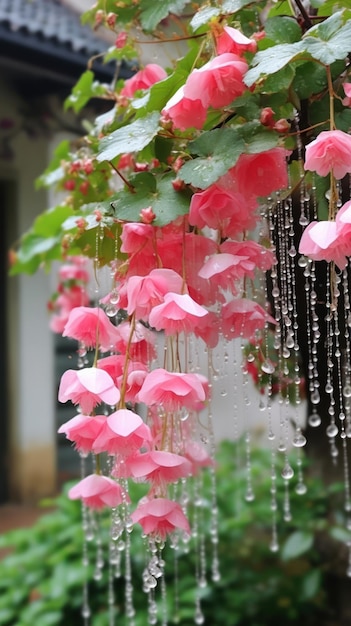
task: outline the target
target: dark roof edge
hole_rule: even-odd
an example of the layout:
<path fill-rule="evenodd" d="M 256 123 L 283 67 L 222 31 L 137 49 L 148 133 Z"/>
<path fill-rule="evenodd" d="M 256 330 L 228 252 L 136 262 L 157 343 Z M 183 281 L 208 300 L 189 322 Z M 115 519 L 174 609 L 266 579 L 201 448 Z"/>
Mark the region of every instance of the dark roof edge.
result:
<path fill-rule="evenodd" d="M 0 23 L 0 52 L 3 57 L 15 58 L 24 62 L 48 68 L 52 67 L 52 63 L 62 65 L 64 69 L 64 73 L 70 76 L 77 78 L 87 67 L 89 56 L 81 52 L 75 51 L 57 41 L 52 41 L 28 34 L 25 30 L 12 31 L 3 24 Z M 95 60 L 92 65 L 92 69 L 99 80 L 109 82 L 113 77 L 115 69 L 114 63 L 104 64 L 100 60 Z M 128 78 L 132 73 L 130 69 L 122 64 L 119 74 L 119 78 Z M 29 51 L 33 54 L 31 60 L 28 55 Z M 57 71 L 57 67 L 53 68 Z"/>

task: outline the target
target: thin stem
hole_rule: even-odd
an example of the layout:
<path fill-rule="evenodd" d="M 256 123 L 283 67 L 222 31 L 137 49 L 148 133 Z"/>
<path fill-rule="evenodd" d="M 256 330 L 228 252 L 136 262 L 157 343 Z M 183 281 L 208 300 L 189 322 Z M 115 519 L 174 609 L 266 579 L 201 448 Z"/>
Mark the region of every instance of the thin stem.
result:
<path fill-rule="evenodd" d="M 124 176 L 118 169 L 110 160 L 109 163 L 112 168 L 117 174 L 132 193 L 135 193 L 135 188 Z"/>
<path fill-rule="evenodd" d="M 329 101 L 330 116 L 329 120 L 330 126 L 330 130 L 335 130 L 336 127 L 335 124 L 334 99 L 334 91 L 331 73 L 330 66 L 326 66 L 327 79 L 328 83 Z"/>
<path fill-rule="evenodd" d="M 127 385 L 128 373 L 128 366 L 131 359 L 130 354 L 130 350 L 136 323 L 135 317 L 135 313 L 131 316 L 130 325 L 130 332 L 126 349 L 123 374 L 121 386 L 120 391 L 120 396 L 119 407 L 120 409 L 125 408 L 125 398 Z"/>

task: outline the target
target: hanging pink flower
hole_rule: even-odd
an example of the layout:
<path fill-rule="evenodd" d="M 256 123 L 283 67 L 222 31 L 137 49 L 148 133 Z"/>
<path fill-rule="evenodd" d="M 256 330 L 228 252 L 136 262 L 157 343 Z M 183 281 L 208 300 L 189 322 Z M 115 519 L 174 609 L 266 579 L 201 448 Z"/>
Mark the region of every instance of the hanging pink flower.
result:
<path fill-rule="evenodd" d="M 79 404 L 83 414 L 90 414 L 97 405 L 103 402 L 111 406 L 116 405 L 120 398 L 119 390 L 115 386 L 113 381 L 107 373 L 94 367 L 92 368 L 86 368 L 79 370 L 66 370 L 61 378 L 58 394 L 58 398 L 60 402 L 64 403 L 70 400 L 74 404 Z"/>
<path fill-rule="evenodd" d="M 255 264 L 246 257 L 222 252 L 224 253 L 216 254 L 209 258 L 199 272 L 199 276 L 208 280 L 213 281 L 223 289 L 228 289 L 235 295 L 237 292 L 236 282 L 247 276 L 254 279 Z"/>
<path fill-rule="evenodd" d="M 65 286 L 55 301 L 51 304 L 51 308 L 54 312 L 50 320 L 50 329 L 56 333 L 62 334 L 67 323 L 71 310 L 79 306 L 88 306 L 89 302 L 89 298 L 87 293 L 81 286 L 75 285 L 68 285 L 70 286 Z"/>
<path fill-rule="evenodd" d="M 106 421 L 93 445 L 93 451 L 96 453 L 106 452 L 111 455 L 117 454 L 126 456 L 131 454 L 140 448 L 146 442 L 151 441 L 151 433 L 149 427 L 145 424 L 140 416 L 128 409 L 119 409 L 107 417 Z"/>
<path fill-rule="evenodd" d="M 235 166 L 229 171 L 229 175 L 233 177 L 237 188 L 239 192 L 246 196 L 266 196 L 281 189 L 285 189 L 288 185 L 287 158 L 292 152 L 280 147 L 276 147 L 264 152 L 253 154 L 241 154 Z"/>
<path fill-rule="evenodd" d="M 212 239 L 205 236 L 200 236 L 194 232 L 186 233 L 185 240 L 183 240 L 184 250 L 183 254 L 185 262 L 184 272 L 190 296 L 199 304 L 208 306 L 217 302 L 221 297 L 218 290 L 206 280 L 202 279 L 199 275 L 199 271 L 208 256 L 216 253 L 217 249 L 217 243 Z"/>
<path fill-rule="evenodd" d="M 199 324 L 194 328 L 194 333 L 196 337 L 200 337 L 205 343 L 209 348 L 214 348 L 217 346 L 219 339 L 220 322 L 219 318 L 217 314 L 211 311 L 209 311 L 207 316 L 203 318 Z"/>
<path fill-rule="evenodd" d="M 220 251 L 222 252 L 245 257 L 251 261 L 258 268 L 265 271 L 269 270 L 275 262 L 275 257 L 272 251 L 252 240 L 247 240 L 243 241 L 225 241 L 220 246 Z"/>
<path fill-rule="evenodd" d="M 208 227 L 219 230 L 223 237 L 232 237 L 245 230 L 252 229 L 256 223 L 256 218 L 253 214 L 258 205 L 256 201 L 251 202 L 238 191 L 226 189 L 221 187 L 219 181 L 203 191 L 195 193 L 191 199 L 189 214 L 189 223 L 200 228 Z"/>
<path fill-rule="evenodd" d="M 83 343 L 86 347 L 90 348 L 98 346 L 107 351 L 113 344 L 117 335 L 116 328 L 111 322 L 105 312 L 99 307 L 93 308 L 81 306 L 73 309 L 70 314 L 69 318 L 63 332 L 63 337 L 69 337 Z"/>
<path fill-rule="evenodd" d="M 255 335 L 255 332 L 263 328 L 267 323 L 276 324 L 276 322 L 257 302 L 244 298 L 233 300 L 226 304 L 222 308 L 222 326 L 223 334 L 228 340 L 237 337 L 241 337 L 249 339 Z"/>
<path fill-rule="evenodd" d="M 168 336 L 176 333 L 183 332 L 187 333 L 192 332 L 194 328 L 202 318 L 208 315 L 208 311 L 203 307 L 195 302 L 188 294 L 167 293 L 164 297 L 164 303 L 154 307 L 150 313 L 149 318 L 149 324 L 157 330 L 163 330 Z"/>
<path fill-rule="evenodd" d="M 346 83 L 346 82 L 342 84 L 345 94 L 346 97 L 342 100 L 342 104 L 345 106 L 350 106 L 351 104 L 351 83 Z"/>
<path fill-rule="evenodd" d="M 127 380 L 125 394 L 125 402 L 134 402 L 147 374 L 148 370 L 145 364 L 137 361 L 128 360 L 128 366 Z M 102 369 L 108 373 L 115 383 L 118 389 L 120 389 L 122 384 L 126 360 L 126 356 L 124 355 L 112 355 L 99 360 L 97 364 L 99 369 Z"/>
<path fill-rule="evenodd" d="M 58 433 L 62 433 L 66 434 L 66 438 L 75 443 L 75 446 L 78 451 L 84 453 L 92 452 L 92 444 L 98 436 L 106 420 L 106 417 L 102 415 L 90 416 L 79 414 L 74 417 L 65 423 L 58 429 Z"/>
<path fill-rule="evenodd" d="M 220 34 L 216 39 L 217 54 L 220 55 L 226 53 L 231 53 L 240 55 L 247 51 L 255 53 L 257 49 L 257 42 L 248 38 L 237 29 L 229 26 L 225 26 Z"/>
<path fill-rule="evenodd" d="M 147 64 L 144 69 L 140 70 L 130 78 L 126 80 L 120 94 L 130 98 L 134 95 L 136 91 L 141 90 L 147 89 L 157 82 L 161 81 L 167 77 L 167 74 L 163 68 L 157 64 Z"/>
<path fill-rule="evenodd" d="M 329 262 L 334 261 L 341 270 L 346 266 L 347 262 L 346 256 L 351 253 L 351 247 L 347 240 L 341 237 L 340 232 L 338 232 L 338 224 L 334 221 L 323 221 L 319 222 L 313 221 L 305 229 L 301 238 L 299 248 L 299 252 L 314 260 L 318 261 L 323 260 Z"/>
<path fill-rule="evenodd" d="M 121 486 L 111 478 L 101 475 L 93 474 L 86 477 L 68 491 L 68 497 L 72 500 L 80 499 L 87 507 L 95 509 L 101 509 L 105 507 L 115 508 L 124 501 L 129 502 L 130 500 L 128 494 L 123 494 Z"/>
<path fill-rule="evenodd" d="M 208 397 L 208 389 L 205 384 L 206 379 L 198 374 L 188 373 L 170 372 L 162 368 L 159 368 L 152 371 L 148 374 L 140 391 L 138 397 L 140 402 L 144 402 L 147 405 L 162 405 L 165 409 L 170 411 L 180 409 L 184 407 L 198 411 Z"/>
<path fill-rule="evenodd" d="M 70 280 L 80 281 L 84 283 L 88 283 L 90 278 L 88 272 L 82 263 L 75 263 L 71 262 L 65 264 L 60 267 L 59 272 L 59 279 L 62 281 L 72 281 Z"/>
<path fill-rule="evenodd" d="M 216 57 L 198 69 L 194 69 L 189 75 L 184 88 L 184 97 L 193 100 L 200 99 L 203 107 L 222 108 L 232 103 L 235 98 L 242 95 L 247 88 L 243 81 L 243 77 L 248 68 L 247 62 L 235 54 L 225 53 Z"/>
<path fill-rule="evenodd" d="M 140 454 L 136 454 L 126 459 L 126 467 L 128 475 L 135 479 L 144 479 L 151 482 L 155 485 L 162 485 L 165 483 L 170 483 L 175 482 L 181 478 L 185 478 L 191 475 L 192 467 L 190 461 L 183 456 L 166 451 L 154 450 Z"/>
<path fill-rule="evenodd" d="M 331 171 L 336 179 L 342 179 L 347 173 L 351 172 L 351 135 L 340 130 L 333 130 L 329 131 L 322 131 L 317 138 L 306 146 L 306 151 L 304 169 L 314 171 L 321 176 L 327 176 Z"/>
<path fill-rule="evenodd" d="M 172 96 L 163 109 L 162 114 L 165 121 L 171 120 L 174 127 L 182 131 L 191 128 L 202 129 L 206 119 L 207 113 L 207 107 L 204 106 L 198 96 L 195 98 L 190 99 L 184 95 L 184 85 Z"/>
<path fill-rule="evenodd" d="M 153 270 L 146 276 L 133 276 L 129 278 L 126 285 L 127 307 L 126 307 L 128 315 L 135 313 L 137 319 L 147 321 L 149 314 L 153 307 L 163 302 L 165 294 L 169 292 L 181 293 L 184 286 L 182 277 L 171 269 L 163 268 Z"/>
<path fill-rule="evenodd" d="M 185 444 L 184 456 L 191 462 L 192 466 L 192 475 L 197 474 L 200 468 L 206 467 L 215 465 L 204 446 L 197 442 L 192 440 L 188 439 Z"/>
<path fill-rule="evenodd" d="M 182 510 L 181 506 L 177 503 L 171 500 L 164 498 L 155 498 L 141 502 L 131 516 L 134 523 L 138 523 L 142 526 L 144 534 L 149 535 L 153 535 L 164 540 L 168 534 L 178 529 L 190 534 L 190 528 L 189 523 Z"/>
<path fill-rule="evenodd" d="M 122 354 L 126 354 L 127 346 L 129 346 L 129 357 L 133 360 L 146 363 L 155 358 L 156 354 L 154 346 L 155 342 L 155 337 L 152 331 L 139 322 L 136 322 L 130 343 L 131 324 L 127 321 L 120 324 L 117 328 L 118 332 L 118 336 L 115 342 L 115 349 Z"/>
<path fill-rule="evenodd" d="M 121 252 L 129 254 L 133 254 L 136 250 L 140 250 L 151 247 L 151 254 L 152 252 L 152 242 L 155 232 L 154 228 L 150 225 L 132 222 L 123 224 L 121 236 Z"/>

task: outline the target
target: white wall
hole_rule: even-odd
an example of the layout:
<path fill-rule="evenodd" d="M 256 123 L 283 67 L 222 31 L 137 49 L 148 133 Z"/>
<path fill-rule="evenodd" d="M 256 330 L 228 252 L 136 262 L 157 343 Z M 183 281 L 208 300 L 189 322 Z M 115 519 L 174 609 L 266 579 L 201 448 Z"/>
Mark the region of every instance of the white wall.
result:
<path fill-rule="evenodd" d="M 55 395 L 53 379 L 53 360 L 52 337 L 48 327 L 48 318 L 46 310 L 46 302 L 50 293 L 49 276 L 41 271 L 34 276 L 23 275 L 9 279 L 8 323 L 10 352 L 8 356 L 9 364 L 10 445 L 9 464 L 10 496 L 13 500 L 30 500 L 54 492 L 56 486 L 54 409 Z M 11 142 L 15 157 L 10 161 L 0 160 L 0 175 L 3 179 L 15 180 L 17 188 L 16 206 L 10 207 L 12 235 L 17 238 L 30 227 L 36 215 L 47 206 L 46 193 L 34 191 L 34 181 L 47 165 L 48 159 L 47 140 L 42 138 L 30 139 L 21 131 Z M 8 117 L 15 120 L 16 128 L 20 125 L 19 111 L 22 105 L 7 83 L 0 85 L 1 98 L 0 107 L 0 118 Z"/>

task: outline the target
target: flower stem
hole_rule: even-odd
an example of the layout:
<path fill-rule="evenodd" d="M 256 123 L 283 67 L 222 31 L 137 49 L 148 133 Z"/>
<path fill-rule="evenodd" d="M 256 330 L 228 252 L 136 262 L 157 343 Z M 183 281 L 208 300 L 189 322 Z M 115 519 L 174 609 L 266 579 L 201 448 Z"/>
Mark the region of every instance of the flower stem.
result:
<path fill-rule="evenodd" d="M 119 407 L 120 409 L 125 408 L 125 397 L 127 385 L 128 373 L 128 366 L 131 359 L 130 354 L 130 350 L 134 332 L 135 330 L 135 313 L 131 316 L 130 325 L 130 332 L 126 349 L 125 360 L 124 365 L 123 376 L 120 391 L 120 396 Z"/>

